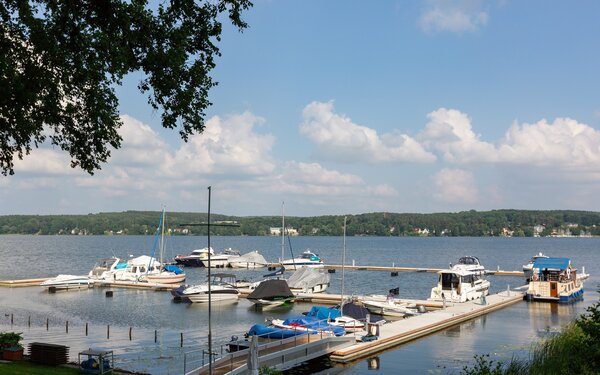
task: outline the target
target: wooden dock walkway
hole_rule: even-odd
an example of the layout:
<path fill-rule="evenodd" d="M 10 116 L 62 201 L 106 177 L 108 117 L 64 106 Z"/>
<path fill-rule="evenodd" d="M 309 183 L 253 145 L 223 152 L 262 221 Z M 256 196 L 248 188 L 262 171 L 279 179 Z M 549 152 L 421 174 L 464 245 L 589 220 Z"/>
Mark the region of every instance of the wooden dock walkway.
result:
<path fill-rule="evenodd" d="M 338 362 L 346 363 L 410 341 L 450 327 L 463 322 L 495 311 L 523 300 L 523 292 L 505 291 L 487 297 L 485 306 L 479 300 L 462 303 L 447 304 L 446 308 L 390 323 L 385 324 L 380 327 L 380 335 L 377 340 L 369 342 L 360 342 L 332 353 L 331 360 Z"/>

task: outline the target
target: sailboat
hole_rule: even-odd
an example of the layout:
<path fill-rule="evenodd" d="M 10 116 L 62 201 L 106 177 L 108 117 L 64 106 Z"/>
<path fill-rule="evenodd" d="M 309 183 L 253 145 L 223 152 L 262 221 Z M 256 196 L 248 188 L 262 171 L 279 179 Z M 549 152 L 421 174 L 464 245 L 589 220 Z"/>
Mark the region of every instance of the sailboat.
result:
<path fill-rule="evenodd" d="M 185 273 L 178 267 L 173 265 L 164 265 L 163 260 L 165 244 L 164 234 L 165 230 L 165 221 L 166 211 L 164 207 L 163 207 L 161 219 L 159 224 L 160 234 L 160 244 L 159 248 L 160 258 L 160 265 L 159 272 L 151 274 L 147 274 L 143 279 L 149 282 L 156 283 L 167 284 L 180 283 L 184 281 L 186 277 Z M 158 236 L 158 229 L 157 234 Z"/>

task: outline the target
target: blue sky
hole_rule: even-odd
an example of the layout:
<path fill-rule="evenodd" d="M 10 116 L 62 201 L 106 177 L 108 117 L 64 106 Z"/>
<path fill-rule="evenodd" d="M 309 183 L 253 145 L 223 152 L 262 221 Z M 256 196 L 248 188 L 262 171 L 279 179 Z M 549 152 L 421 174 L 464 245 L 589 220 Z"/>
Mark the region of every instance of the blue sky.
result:
<path fill-rule="evenodd" d="M 69 168 L 68 156 L 50 148 L 38 149 L 17 165 L 16 176 L 0 177 L 1 214 L 24 213 L 59 214 L 135 210 L 159 210 L 163 204 L 171 211 L 206 211 L 207 186 L 213 185 L 213 211 L 233 215 L 278 215 L 283 200 L 289 215 L 303 216 L 387 211 L 394 212 L 447 212 L 506 208 L 600 210 L 600 202 L 596 197 L 600 187 L 600 22 L 600 3 L 593 1 L 565 2 L 525 1 L 258 1 L 245 16 L 250 28 L 241 33 L 226 23 L 220 47 L 222 54 L 212 75 L 220 84 L 209 93 L 213 106 L 207 110 L 207 131 L 183 144 L 176 131 L 161 130 L 160 117 L 135 90 L 139 74 L 132 74 L 117 91 L 122 105 L 124 147 L 93 177 Z"/>

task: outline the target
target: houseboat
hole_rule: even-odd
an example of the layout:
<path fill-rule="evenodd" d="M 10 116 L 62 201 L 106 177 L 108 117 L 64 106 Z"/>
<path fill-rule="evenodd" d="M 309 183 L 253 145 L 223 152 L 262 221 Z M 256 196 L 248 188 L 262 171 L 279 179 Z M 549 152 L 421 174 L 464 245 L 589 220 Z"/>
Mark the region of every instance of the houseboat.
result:
<path fill-rule="evenodd" d="M 577 277 L 576 269 L 572 267 L 571 262 L 569 258 L 537 258 L 533 265 L 533 273 L 529 282 L 527 293 L 525 298 L 529 301 L 554 301 L 562 303 L 568 303 L 583 299 L 584 288 L 583 287 L 583 281 Z"/>

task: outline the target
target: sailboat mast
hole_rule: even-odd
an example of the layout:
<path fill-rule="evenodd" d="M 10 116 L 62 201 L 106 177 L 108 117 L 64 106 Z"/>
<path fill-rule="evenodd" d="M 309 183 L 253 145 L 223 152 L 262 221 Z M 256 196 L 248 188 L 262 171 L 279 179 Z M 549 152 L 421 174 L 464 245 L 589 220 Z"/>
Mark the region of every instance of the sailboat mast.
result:
<path fill-rule="evenodd" d="M 343 309 L 344 297 L 344 276 L 345 264 L 346 244 L 346 222 L 347 218 L 345 215 L 344 219 L 343 234 L 343 243 L 342 264 L 342 275 L 341 296 L 341 306 L 340 311 L 344 310 Z"/>
<path fill-rule="evenodd" d="M 165 221 L 165 214 L 166 208 L 167 207 L 163 206 L 162 215 L 161 235 L 160 246 L 160 263 L 161 267 L 163 266 L 163 262 L 164 244 L 164 235 L 166 222 Z"/>
<path fill-rule="evenodd" d="M 213 374 L 212 367 L 212 335 L 211 312 L 212 303 L 211 292 L 211 254 L 210 229 L 211 189 L 211 185 L 208 188 L 208 202 L 207 225 L 207 231 L 208 253 L 208 268 L 207 272 L 208 280 L 208 340 L 209 362 L 209 374 Z"/>
<path fill-rule="evenodd" d="M 280 261 L 282 261 L 286 258 L 284 258 L 285 244 L 285 223 L 284 206 L 284 202 L 282 202 L 282 225 L 281 232 L 282 236 L 281 241 L 281 257 Z"/>

